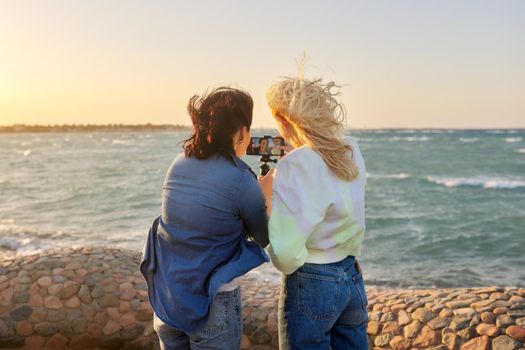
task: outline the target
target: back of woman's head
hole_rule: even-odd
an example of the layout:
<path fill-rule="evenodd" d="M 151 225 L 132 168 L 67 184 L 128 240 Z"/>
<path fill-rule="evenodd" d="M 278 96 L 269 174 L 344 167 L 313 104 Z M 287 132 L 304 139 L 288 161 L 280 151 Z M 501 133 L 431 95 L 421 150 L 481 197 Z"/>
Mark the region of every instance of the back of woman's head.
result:
<path fill-rule="evenodd" d="M 250 129 L 252 121 L 253 101 L 249 94 L 237 89 L 226 87 L 220 87 L 210 92 L 200 96 L 195 95 L 190 98 L 187 109 L 193 124 L 193 135 L 188 139 L 184 141 L 184 151 L 186 156 L 192 156 L 199 159 L 205 159 L 213 155 L 218 155 L 229 156 L 235 154 L 233 146 L 233 135 L 243 127 Z"/>
<path fill-rule="evenodd" d="M 343 139 L 345 112 L 345 107 L 335 99 L 340 94 L 338 87 L 334 82 L 324 83 L 319 78 L 311 81 L 300 78 L 285 78 L 271 86 L 266 95 L 268 104 L 275 118 L 282 118 L 292 125 L 294 132 L 289 141 L 296 147 L 307 145 L 321 155 L 324 161 L 336 176 L 344 180 L 350 181 L 358 177 L 360 171 L 349 155 L 354 151 Z"/>

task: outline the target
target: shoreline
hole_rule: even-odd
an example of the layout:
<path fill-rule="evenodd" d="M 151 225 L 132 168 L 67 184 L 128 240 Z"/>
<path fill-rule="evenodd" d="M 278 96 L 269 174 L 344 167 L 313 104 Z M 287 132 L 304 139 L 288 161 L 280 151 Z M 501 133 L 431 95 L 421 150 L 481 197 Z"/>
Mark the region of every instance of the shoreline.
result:
<path fill-rule="evenodd" d="M 141 253 L 128 250 L 97 247 L 61 248 L 36 254 L 6 258 L 0 258 L 0 347 L 16 349 L 127 349 L 157 349 L 158 341 L 152 326 L 153 313 L 147 299 L 147 286 L 138 269 Z M 494 286 L 481 288 L 415 289 L 391 289 L 367 288 L 369 320 L 367 326 L 370 348 L 399 350 L 422 349 L 444 350 L 449 349 L 520 350 L 525 348 L 525 288 Z M 280 290 L 280 282 L 263 279 L 255 270 L 242 277 L 243 328 L 242 349 L 265 350 L 277 349 L 277 301 Z"/>

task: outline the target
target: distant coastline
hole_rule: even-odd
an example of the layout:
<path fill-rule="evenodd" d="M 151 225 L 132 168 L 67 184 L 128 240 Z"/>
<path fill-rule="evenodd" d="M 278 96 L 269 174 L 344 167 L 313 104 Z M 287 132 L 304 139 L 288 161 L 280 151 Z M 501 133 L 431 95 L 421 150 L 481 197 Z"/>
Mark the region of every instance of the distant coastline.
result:
<path fill-rule="evenodd" d="M 114 123 L 112 124 L 72 124 L 50 125 L 35 125 L 17 124 L 5 126 L 0 125 L 0 133 L 42 133 L 65 132 L 138 132 L 148 131 L 155 132 L 178 131 L 189 131 L 192 127 L 187 125 L 173 124 L 118 124 Z M 398 128 L 348 128 L 347 131 L 392 132 L 398 131 L 407 133 L 418 132 L 443 132 L 466 131 L 508 132 L 510 133 L 525 130 L 525 128 L 431 128 L 433 127 L 423 128 L 400 127 Z M 252 127 L 255 129 L 268 129 L 268 127 Z"/>
<path fill-rule="evenodd" d="M 181 131 L 190 130 L 191 126 L 182 125 L 160 124 L 151 124 L 107 124 L 103 125 L 99 124 L 75 124 L 53 125 L 33 125 L 17 124 L 9 126 L 0 126 L 0 133 L 37 133 L 60 132 L 117 132 L 160 131 Z"/>

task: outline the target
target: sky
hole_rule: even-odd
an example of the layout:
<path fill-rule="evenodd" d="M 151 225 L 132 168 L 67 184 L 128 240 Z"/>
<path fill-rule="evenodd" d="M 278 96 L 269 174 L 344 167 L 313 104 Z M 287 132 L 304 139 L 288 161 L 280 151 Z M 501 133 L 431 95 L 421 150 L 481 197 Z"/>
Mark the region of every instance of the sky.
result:
<path fill-rule="evenodd" d="M 305 78 L 322 78 L 342 85 L 341 101 L 347 108 L 347 126 L 351 128 L 525 128 L 525 1 L 444 0 L 440 1 L 399 0 L 357 1 L 266 0 L 164 1 L 2 0 L 0 4 L 0 125 L 23 124 L 102 124 L 113 123 L 136 124 L 191 124 L 185 109 L 191 96 L 222 85 L 242 88 L 251 94 L 255 103 L 253 125 L 257 127 L 274 127 L 274 122 L 265 102 L 265 90 L 281 76 L 298 75 L 297 60 L 305 53 L 308 59 L 305 69 Z"/>

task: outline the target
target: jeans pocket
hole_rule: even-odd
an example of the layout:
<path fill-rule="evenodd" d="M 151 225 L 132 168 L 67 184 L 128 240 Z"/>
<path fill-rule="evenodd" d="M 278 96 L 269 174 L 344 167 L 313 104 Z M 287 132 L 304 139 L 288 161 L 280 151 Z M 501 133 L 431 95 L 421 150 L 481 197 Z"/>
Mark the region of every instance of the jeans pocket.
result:
<path fill-rule="evenodd" d="M 207 321 L 204 325 L 198 332 L 208 336 L 212 335 L 216 335 L 224 331 L 228 325 L 229 309 L 229 300 L 222 295 L 220 292 L 214 299 L 209 312 Z"/>
<path fill-rule="evenodd" d="M 301 313 L 312 320 L 318 320 L 325 321 L 329 320 L 335 316 L 337 308 L 340 302 L 340 278 L 332 276 L 321 275 L 301 272 L 296 272 L 297 282 L 297 294 L 298 308 Z"/>

